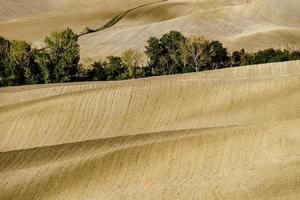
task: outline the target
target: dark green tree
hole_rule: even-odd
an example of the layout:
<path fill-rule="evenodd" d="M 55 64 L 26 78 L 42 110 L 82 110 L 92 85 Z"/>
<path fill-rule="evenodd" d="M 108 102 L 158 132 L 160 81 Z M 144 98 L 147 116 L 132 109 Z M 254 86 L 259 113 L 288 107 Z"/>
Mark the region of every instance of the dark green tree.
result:
<path fill-rule="evenodd" d="M 36 76 L 37 82 L 40 83 L 47 83 L 51 82 L 50 79 L 49 69 L 48 69 L 51 63 L 50 62 L 50 57 L 48 53 L 47 53 L 45 49 L 40 50 L 36 49 L 33 49 L 34 63 L 31 67 L 33 68 L 33 71 Z"/>
<path fill-rule="evenodd" d="M 214 69 L 223 68 L 229 65 L 229 58 L 227 49 L 223 47 L 223 44 L 219 41 L 213 41 L 210 43 L 211 47 L 211 68 Z"/>
<path fill-rule="evenodd" d="M 293 51 L 290 53 L 289 60 L 300 60 L 300 50 L 296 51 Z"/>
<path fill-rule="evenodd" d="M 232 54 L 231 59 L 231 63 L 233 67 L 238 66 L 240 65 L 241 59 L 242 55 L 241 57 L 241 52 L 239 51 L 234 51 Z"/>
<path fill-rule="evenodd" d="M 102 62 L 98 61 L 100 62 L 96 62 L 92 64 L 91 68 L 88 72 L 88 80 L 93 81 L 103 81 L 107 79 L 106 72 L 104 67 L 102 63 Z"/>
<path fill-rule="evenodd" d="M 284 51 L 280 50 L 276 50 L 272 48 L 268 48 L 270 49 L 261 50 L 255 53 L 254 53 L 251 64 L 260 64 L 264 63 L 277 62 L 288 61 L 289 59 L 289 55 L 290 55 L 289 51 L 285 50 Z"/>
<path fill-rule="evenodd" d="M 146 48 L 146 51 L 145 52 L 149 59 L 149 61 L 148 65 L 150 69 L 150 73 L 153 69 L 155 75 L 157 73 L 159 74 L 163 74 L 161 73 L 160 72 L 159 68 L 160 62 L 160 58 L 162 54 L 164 48 L 163 47 L 162 43 L 160 43 L 159 39 L 155 37 L 150 37 L 147 42 L 148 45 L 144 48 Z"/>
<path fill-rule="evenodd" d="M 9 63 L 9 53 L 11 44 L 9 40 L 7 40 L 4 38 L 0 36 L 0 86 L 4 86 L 7 85 L 7 76 L 8 76 L 6 72 L 6 68 L 8 67 Z"/>

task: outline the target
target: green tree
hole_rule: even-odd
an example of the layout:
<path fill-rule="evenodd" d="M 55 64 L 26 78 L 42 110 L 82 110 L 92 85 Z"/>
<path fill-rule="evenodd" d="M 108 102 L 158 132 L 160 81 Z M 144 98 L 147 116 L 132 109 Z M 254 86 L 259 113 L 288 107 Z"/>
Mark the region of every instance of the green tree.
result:
<path fill-rule="evenodd" d="M 21 41 L 13 40 L 11 43 L 9 55 L 9 65 L 7 69 L 7 73 L 9 74 L 9 79 L 13 80 L 14 84 L 15 85 L 32 84 L 36 83 L 36 78 L 33 72 L 32 71 L 31 66 L 33 63 L 33 58 L 30 44 L 26 43 L 25 41 Z"/>
<path fill-rule="evenodd" d="M 170 31 L 170 32 L 163 35 L 160 40 L 164 48 L 163 55 L 166 71 L 167 69 L 167 74 L 171 74 L 180 73 L 183 71 L 181 59 L 180 48 L 182 42 L 186 40 L 186 39 L 180 32 L 176 31 Z"/>
<path fill-rule="evenodd" d="M 155 37 L 151 37 L 147 42 L 146 50 L 145 52 L 149 59 L 149 63 L 151 68 L 153 69 L 155 74 L 163 75 L 179 73 L 183 71 L 182 63 L 181 60 L 180 47 L 182 43 L 186 39 L 180 32 L 176 31 L 171 31 L 165 34 L 159 39 Z"/>
<path fill-rule="evenodd" d="M 45 49 L 40 50 L 36 49 L 33 49 L 34 61 L 34 65 L 32 65 L 34 73 L 35 73 L 37 80 L 38 83 L 47 83 L 51 82 L 50 79 L 50 74 L 49 69 L 48 69 L 51 63 L 50 62 L 50 57 L 48 53 L 47 53 Z"/>
<path fill-rule="evenodd" d="M 80 55 L 78 41 L 78 37 L 70 28 L 67 29 L 60 32 L 53 32 L 50 37 L 46 37 L 44 41 L 46 46 L 45 49 L 49 55 L 50 63 L 49 67 L 50 77 L 51 82 L 60 82 L 71 81 L 73 77 L 77 75 L 78 69 L 78 64 L 80 59 Z"/>
<path fill-rule="evenodd" d="M 257 52 L 254 53 L 253 56 L 251 64 L 259 64 L 264 63 L 279 62 L 288 61 L 290 57 L 290 52 L 287 50 L 283 50 L 285 51 L 279 50 L 281 49 L 276 50 L 272 48 L 268 48 L 270 49 L 261 50 Z"/>
<path fill-rule="evenodd" d="M 246 52 L 243 48 L 240 52 L 241 58 L 240 62 L 240 66 L 243 66 L 252 64 L 253 60 L 252 62 L 253 58 L 253 54 Z"/>
<path fill-rule="evenodd" d="M 9 58 L 10 45 L 11 45 L 10 41 L 0 36 L 0 86 L 8 85 L 7 84 L 7 79 L 6 68 L 8 67 L 9 63 Z"/>
<path fill-rule="evenodd" d="M 126 68 L 123 64 L 121 58 L 116 56 L 109 56 L 104 64 L 105 68 L 105 73 L 107 77 L 107 80 L 119 80 L 126 79 L 127 77 L 127 75 L 125 73 L 127 69 Z"/>

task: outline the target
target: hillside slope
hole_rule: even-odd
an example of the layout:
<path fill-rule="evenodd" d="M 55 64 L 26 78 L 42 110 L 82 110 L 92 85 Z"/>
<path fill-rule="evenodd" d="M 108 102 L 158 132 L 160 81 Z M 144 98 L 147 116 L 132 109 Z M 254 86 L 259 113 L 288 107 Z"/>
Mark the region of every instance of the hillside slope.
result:
<path fill-rule="evenodd" d="M 91 58 L 95 60 L 114 54 L 118 54 L 128 48 L 135 48 L 143 51 L 147 39 L 151 36 L 159 36 L 171 30 L 178 30 L 188 36 L 195 35 L 202 35 L 210 39 L 219 39 L 231 50 L 244 48 L 251 51 L 271 47 L 275 48 L 300 47 L 300 2 L 293 0 L 171 0 L 132 0 L 128 1 L 116 0 L 48 0 L 44 1 L 32 0 L 0 0 L 0 34 L 10 38 L 25 39 L 35 43 L 41 42 L 45 35 L 49 34 L 51 31 L 70 27 L 79 33 L 86 27 L 96 29 L 104 25 L 119 14 L 133 8 L 137 8 L 128 13 L 117 23 L 107 29 L 83 36 L 80 40 L 82 59 Z"/>
<path fill-rule="evenodd" d="M 0 199 L 28 200 L 37 199 L 196 199 L 300 199 L 300 103 L 300 61 L 252 66 L 188 74 L 115 82 L 100 82 L 42 85 L 0 88 Z"/>

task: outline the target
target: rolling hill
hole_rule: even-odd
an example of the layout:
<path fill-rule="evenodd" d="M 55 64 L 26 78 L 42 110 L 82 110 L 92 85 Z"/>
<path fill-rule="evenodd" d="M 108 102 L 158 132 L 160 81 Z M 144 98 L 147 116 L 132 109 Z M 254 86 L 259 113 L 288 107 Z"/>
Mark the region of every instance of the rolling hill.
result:
<path fill-rule="evenodd" d="M 124 81 L 73 83 L 0 88 L 0 200 L 65 199 L 199 199 L 273 199 L 290 199 L 295 200 L 300 198 L 300 119 L 300 61 L 242 67 L 196 73 Z"/>
<path fill-rule="evenodd" d="M 128 48 L 135 48 L 143 51 L 147 39 L 151 36 L 159 36 L 171 30 L 178 30 L 188 36 L 195 35 L 202 35 L 210 39 L 219 39 L 231 50 L 244 48 L 250 51 L 271 47 L 276 48 L 300 48 L 300 2 L 293 0 L 213 0 L 131 0 L 127 1 L 117 0 L 48 0 L 44 1 L 34 0 L 0 0 L 0 34 L 11 39 L 24 39 L 36 44 L 40 44 L 44 37 L 52 31 L 70 27 L 80 34 L 86 26 L 95 29 L 102 27 L 113 19 L 119 19 L 110 26 L 95 33 L 85 35 L 80 38 L 82 60 L 89 58 L 96 60 L 109 55 L 118 54 Z"/>
<path fill-rule="evenodd" d="M 185 199 L 230 200 L 296 200 L 300 198 L 300 61 L 287 62 L 228 68 L 220 70 L 118 81 L 48 84 L 0 88 L 0 200 L 82 200 L 126 200 L 130 199 L 169 200 Z M 130 47 L 143 51 L 148 37 L 159 36 L 171 30 L 178 30 L 187 36 L 200 35 L 212 40 L 220 40 L 231 51 L 243 48 L 251 52 L 266 48 L 281 48 L 300 49 L 300 1 L 293 0 L 102 0 L 0 0 L 0 36 L 27 41 L 41 47 L 44 36 L 54 31 L 70 27 L 79 35 L 81 61 L 101 59 L 109 55 L 117 55 Z M 92 29 L 91 33 L 82 33 L 86 27 Z"/>

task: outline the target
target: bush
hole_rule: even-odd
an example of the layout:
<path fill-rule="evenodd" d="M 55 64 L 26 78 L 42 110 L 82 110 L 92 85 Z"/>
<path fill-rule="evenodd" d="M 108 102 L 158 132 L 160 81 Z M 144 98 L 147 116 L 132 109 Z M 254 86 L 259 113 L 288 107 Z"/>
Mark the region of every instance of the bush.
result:
<path fill-rule="evenodd" d="M 83 31 L 82 30 L 81 35 L 84 35 L 90 33 L 97 32 L 95 30 L 90 28 L 91 27 L 85 27 Z"/>

